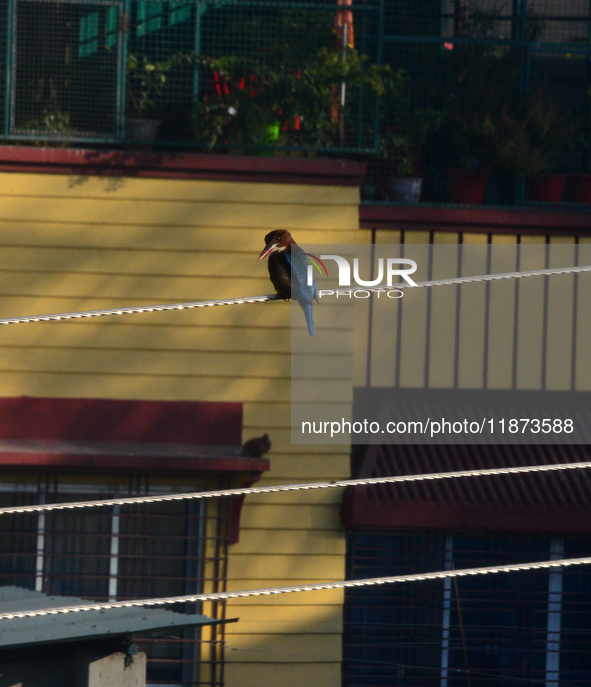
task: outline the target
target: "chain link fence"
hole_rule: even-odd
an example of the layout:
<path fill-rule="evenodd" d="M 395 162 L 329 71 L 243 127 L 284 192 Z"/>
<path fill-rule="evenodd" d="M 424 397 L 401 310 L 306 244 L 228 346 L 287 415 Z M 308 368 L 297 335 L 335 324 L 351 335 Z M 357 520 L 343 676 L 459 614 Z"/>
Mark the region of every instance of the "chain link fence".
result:
<path fill-rule="evenodd" d="M 152 146 L 162 148 L 269 155 L 348 155 L 368 159 L 368 174 L 361 196 L 369 202 L 521 204 L 525 202 L 590 202 L 591 9 L 588 0 L 358 0 L 300 2 L 245 0 L 0 0 L 0 69 L 5 95 L 0 104 L 0 134 L 4 139 L 64 145 Z"/>
<path fill-rule="evenodd" d="M 383 60 L 404 70 L 408 80 L 405 94 L 382 120 L 378 153 L 370 159 L 368 180 L 363 190 L 365 199 L 374 202 L 411 202 L 509 205 L 542 202 L 591 202 L 591 192 L 586 174 L 589 170 L 590 101 L 590 3 L 577 0 L 429 0 L 413 4 L 396 1 L 385 2 L 383 45 Z"/>
<path fill-rule="evenodd" d="M 142 143 L 200 149 L 234 149 L 254 153 L 276 148 L 308 150 L 371 151 L 375 146 L 375 121 L 377 114 L 377 93 L 385 79 L 369 65 L 378 61 L 379 6 L 360 1 L 355 8 L 339 9 L 335 4 L 244 1 L 171 0 L 166 2 L 151 0 L 4 0 L 0 5 L 1 35 L 7 37 L 0 66 L 5 83 L 3 138 L 47 142 Z M 356 42 L 368 58 L 359 59 Z"/>

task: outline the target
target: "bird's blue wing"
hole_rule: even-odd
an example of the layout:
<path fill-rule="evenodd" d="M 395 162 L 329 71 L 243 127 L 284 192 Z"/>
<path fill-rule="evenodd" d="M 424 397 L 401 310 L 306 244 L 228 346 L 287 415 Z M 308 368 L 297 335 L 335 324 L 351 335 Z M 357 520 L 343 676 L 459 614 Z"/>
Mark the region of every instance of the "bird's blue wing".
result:
<path fill-rule="evenodd" d="M 317 297 L 317 288 L 314 276 L 312 274 L 312 284 L 308 286 L 308 262 L 304 252 L 300 250 L 294 251 L 292 250 L 292 254 L 285 253 L 285 256 L 291 269 L 291 280 L 292 298 L 296 299 L 304 310 L 309 334 L 315 336 L 315 328 L 313 314 L 313 302 Z"/>
<path fill-rule="evenodd" d="M 312 304 L 315 299 L 317 300 L 317 295 L 318 291 L 314 275 L 312 275 L 312 284 L 308 286 L 308 262 L 302 250 L 291 254 L 287 253 L 285 255 L 291 268 L 291 277 L 292 297 L 299 301 L 301 304 L 306 303 Z"/>

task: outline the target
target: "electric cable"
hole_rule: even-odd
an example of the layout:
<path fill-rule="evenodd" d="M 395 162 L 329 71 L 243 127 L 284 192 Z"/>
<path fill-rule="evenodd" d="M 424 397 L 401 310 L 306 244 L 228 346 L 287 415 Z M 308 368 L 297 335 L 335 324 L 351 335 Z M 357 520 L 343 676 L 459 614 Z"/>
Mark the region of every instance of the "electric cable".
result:
<path fill-rule="evenodd" d="M 591 460 L 582 462 L 513 467 L 469 470 L 409 475 L 388 476 L 306 483 L 229 489 L 212 491 L 180 493 L 149 496 L 125 497 L 97 500 L 4 507 L 0 508 L 0 515 L 7 514 L 41 512 L 122 505 L 157 503 L 172 501 L 191 500 L 284 492 L 339 488 L 377 484 L 423 481 L 475 477 L 495 476 L 500 475 L 585 469 L 591 467 Z"/>
<path fill-rule="evenodd" d="M 137 314 L 141 313 L 180 310 L 241 304 L 258 303 L 281 300 L 280 296 L 275 294 L 248 297 L 199 301 L 169 304 L 164 304 L 61 313 L 25 317 L 5 318 L 0 319 L 0 325 L 79 319 L 114 315 Z M 369 291 L 379 293 L 391 290 L 422 287 L 427 288 L 432 287 L 538 276 L 591 272 L 591 266 L 582 266 L 578 267 L 556 268 L 478 276 L 456 278 L 418 282 L 414 285 L 402 283 L 386 287 L 358 287 L 334 290 L 335 294 L 346 295 L 352 292 Z"/>
<path fill-rule="evenodd" d="M 388 584 L 430 580 L 510 572 L 556 568 L 591 564 L 591 556 L 581 558 L 565 559 L 491 566 L 456 570 L 450 570 L 345 581 L 319 583 L 238 591 L 234 591 L 145 599 L 137 599 L 114 602 L 97 603 L 93 602 L 85 604 L 51 608 L 46 608 L 0 614 L 0 620 L 62 614 L 97 610 L 101 611 L 117 608 L 144 607 L 182 603 L 192 603 L 206 601 L 216 601 L 310 591 L 315 591 L 364 587 Z"/>

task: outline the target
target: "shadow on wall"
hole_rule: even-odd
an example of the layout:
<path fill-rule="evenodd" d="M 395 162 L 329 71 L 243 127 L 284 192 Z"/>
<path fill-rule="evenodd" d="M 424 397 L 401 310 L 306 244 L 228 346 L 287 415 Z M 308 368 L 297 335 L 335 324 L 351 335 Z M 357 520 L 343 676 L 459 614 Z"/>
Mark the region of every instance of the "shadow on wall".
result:
<path fill-rule="evenodd" d="M 245 185 L 221 182 L 82 176 L 7 174 L 7 193 L 0 203 L 1 239 L 5 267 L 0 271 L 0 312 L 5 317 L 260 294 L 272 292 L 265 266 L 256 263 L 265 231 L 260 222 L 293 225 L 296 204 L 267 203 L 264 207 Z M 195 311 L 147 314 L 92 321 L 29 324 L 1 330 L 0 339 L 4 374 L 0 373 L 0 395 L 81 396 L 235 400 L 269 398 L 275 379 L 289 377 L 289 309 L 284 303 Z M 322 224 L 313 218 L 317 210 L 308 207 L 309 225 Z"/>

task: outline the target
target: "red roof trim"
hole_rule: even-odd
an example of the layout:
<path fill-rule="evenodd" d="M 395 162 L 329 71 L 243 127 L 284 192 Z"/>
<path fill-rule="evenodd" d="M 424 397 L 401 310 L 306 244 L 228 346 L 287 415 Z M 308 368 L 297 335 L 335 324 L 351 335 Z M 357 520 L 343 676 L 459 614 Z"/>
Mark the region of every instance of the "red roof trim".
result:
<path fill-rule="evenodd" d="M 0 146 L 0 171 L 88 175 L 221 180 L 272 183 L 291 183 L 325 185 L 359 186 L 365 174 L 365 163 L 342 159 L 334 160 L 316 158 L 292 158 L 179 153 L 169 152 L 138 152 L 118 150 L 69 149 L 19 146 Z"/>
<path fill-rule="evenodd" d="M 519 506 L 499 506 L 488 504 L 447 504 L 440 502 L 430 502 L 413 503 L 406 501 L 383 503 L 376 507 L 376 501 L 362 494 L 355 494 L 351 489 L 344 497 L 342 511 L 342 520 L 345 527 L 359 529 L 386 529 L 391 530 L 484 532 L 505 533 L 576 534 L 588 535 L 591 531 L 591 509 L 574 509 L 555 507 L 540 508 Z"/>
<path fill-rule="evenodd" d="M 151 442 L 181 444 L 241 445 L 242 435 L 242 403 L 190 401 L 146 401 L 138 400 L 24 397 L 0 398 L 0 440 L 46 440 L 118 442 Z"/>
<path fill-rule="evenodd" d="M 44 453 L 12 452 L 10 453 L 0 453 L 0 468 L 19 469 L 24 467 L 67 471 L 152 472 L 181 473 L 231 473 L 242 472 L 256 474 L 258 478 L 262 472 L 270 469 L 269 459 L 228 456 L 216 458 L 206 457 L 164 457 L 88 454 L 72 455 L 57 454 L 52 452 Z"/>
<path fill-rule="evenodd" d="M 588 208 L 563 210 L 523 208 L 512 210 L 502 210 L 490 208 L 411 207 L 407 206 L 360 205 L 360 228 L 398 231 L 403 230 L 452 232 L 523 234 L 529 235 L 550 234 L 591 235 L 591 214 Z"/>
<path fill-rule="evenodd" d="M 341 515 L 343 524 L 350 528 L 369 528 L 471 532 L 484 531 L 522 533 L 527 532 L 572 534 L 591 533 L 591 474 L 585 470 L 557 473 L 538 472 L 460 479 L 378 484 L 345 489 Z M 353 468 L 359 478 L 491 468 L 576 462 L 589 460 L 589 447 L 585 445 L 440 445 L 416 445 L 408 446 L 370 445 L 360 463 Z"/>

